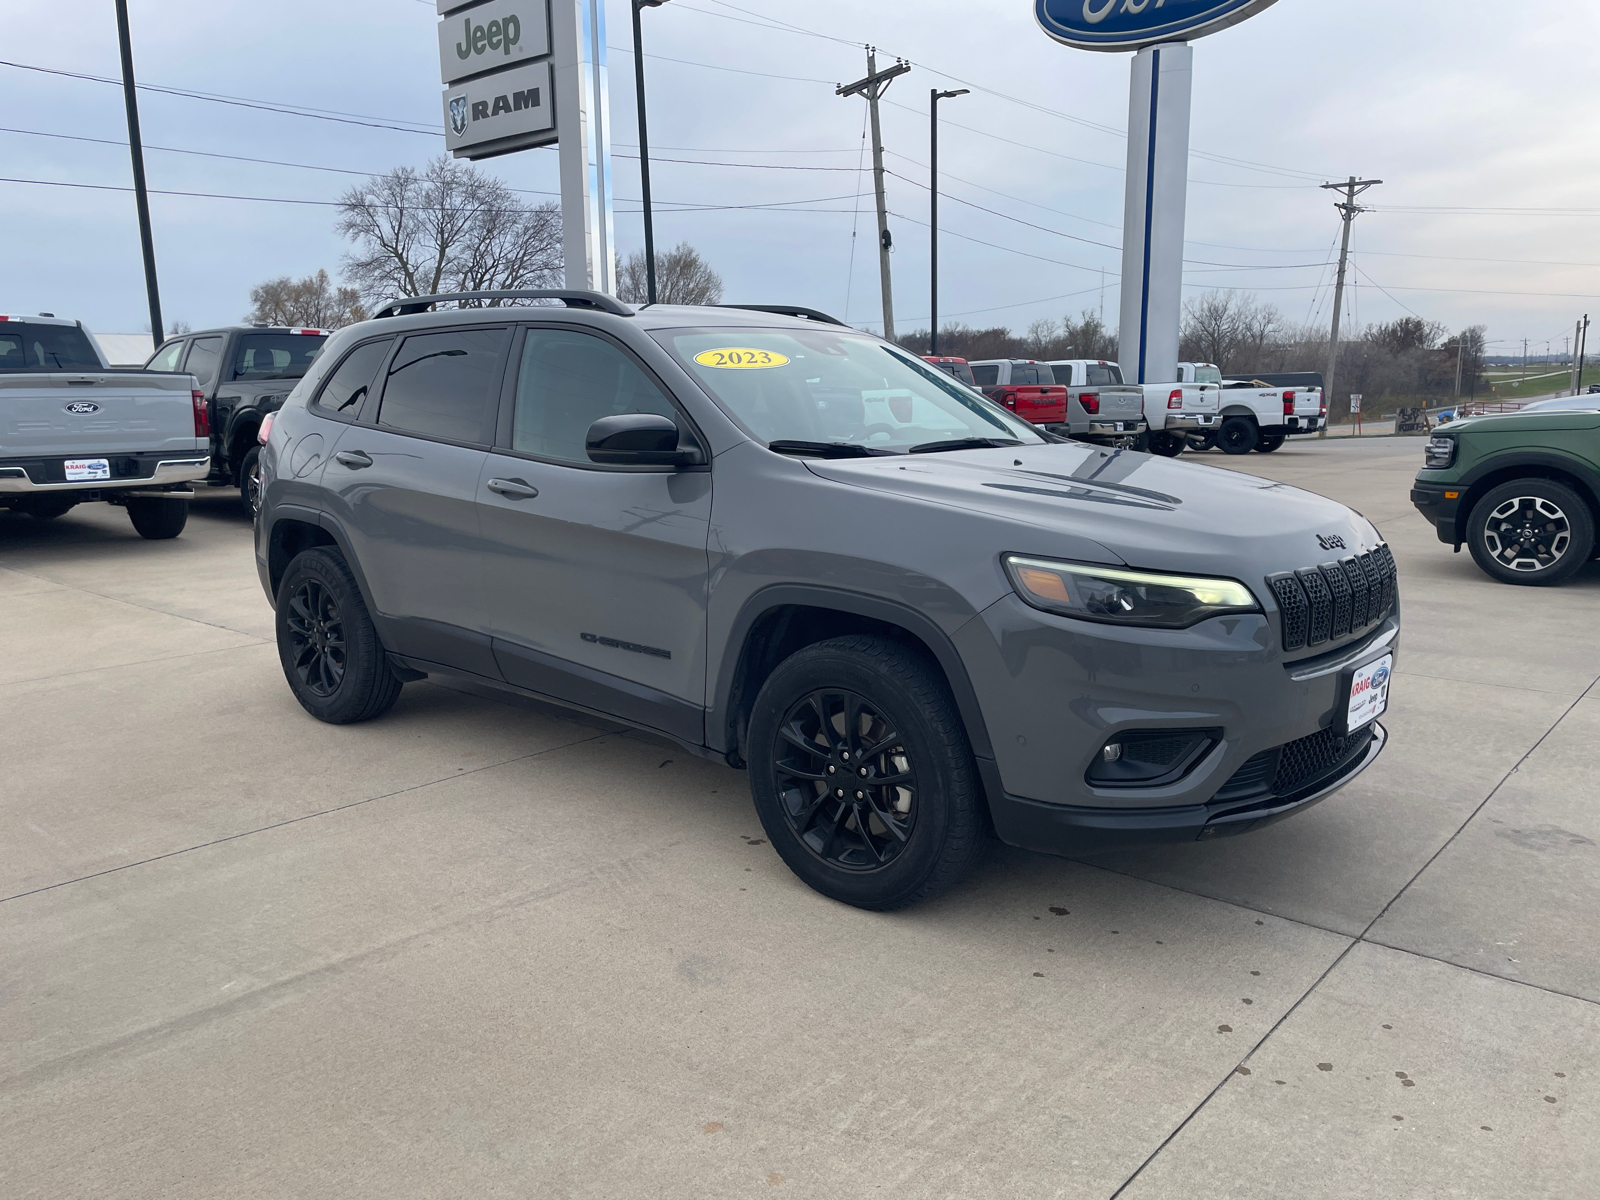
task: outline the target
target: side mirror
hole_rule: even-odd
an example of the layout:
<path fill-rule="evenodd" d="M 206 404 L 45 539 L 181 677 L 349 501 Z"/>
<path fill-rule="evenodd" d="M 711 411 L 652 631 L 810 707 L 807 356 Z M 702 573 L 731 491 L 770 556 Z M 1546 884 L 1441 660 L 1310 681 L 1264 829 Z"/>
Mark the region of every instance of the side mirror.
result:
<path fill-rule="evenodd" d="M 679 430 L 671 419 L 657 414 L 631 413 L 604 417 L 593 423 L 586 433 L 586 452 L 592 462 L 613 465 L 643 465 L 684 466 L 699 463 L 702 458 L 696 450 L 679 447 Z"/>

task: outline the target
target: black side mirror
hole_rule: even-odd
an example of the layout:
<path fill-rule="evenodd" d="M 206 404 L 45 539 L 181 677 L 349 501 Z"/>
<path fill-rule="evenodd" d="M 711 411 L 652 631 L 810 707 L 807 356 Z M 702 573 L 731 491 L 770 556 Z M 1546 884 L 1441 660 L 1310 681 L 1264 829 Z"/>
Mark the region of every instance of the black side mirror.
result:
<path fill-rule="evenodd" d="M 657 414 L 629 413 L 601 418 L 592 424 L 586 433 L 586 452 L 592 462 L 613 465 L 659 465 L 682 466 L 698 463 L 701 457 L 696 450 L 679 447 L 679 429 L 671 419 Z"/>

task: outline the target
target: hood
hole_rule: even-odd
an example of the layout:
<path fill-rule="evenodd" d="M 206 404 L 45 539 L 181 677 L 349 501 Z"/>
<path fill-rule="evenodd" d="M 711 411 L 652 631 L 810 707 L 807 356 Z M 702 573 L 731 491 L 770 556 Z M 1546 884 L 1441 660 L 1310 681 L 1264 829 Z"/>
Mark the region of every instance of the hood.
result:
<path fill-rule="evenodd" d="M 1371 549 L 1383 539 L 1369 520 L 1340 503 L 1291 486 L 1225 469 L 1196 465 L 1141 453 L 1071 443 L 905 456 L 805 461 L 817 475 L 837 482 L 988 515 L 996 520 L 994 551 L 1062 555 L 1066 546 L 1088 539 L 1109 549 L 1129 567 L 1234 576 L 1256 585 L 1264 575 L 1329 562 Z"/>
<path fill-rule="evenodd" d="M 1554 409 L 1528 413 L 1488 414 L 1454 421 L 1439 427 L 1435 432 L 1449 436 L 1458 436 L 1464 434 L 1494 434 L 1509 435 L 1536 433 L 1552 431 L 1587 430 L 1600 428 L 1600 412 L 1593 411 Z"/>

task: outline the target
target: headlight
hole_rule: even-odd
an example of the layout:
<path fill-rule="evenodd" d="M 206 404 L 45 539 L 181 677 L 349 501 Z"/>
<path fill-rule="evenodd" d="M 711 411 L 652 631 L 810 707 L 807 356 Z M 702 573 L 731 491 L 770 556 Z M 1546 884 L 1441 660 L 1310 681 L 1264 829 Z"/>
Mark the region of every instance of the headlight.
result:
<path fill-rule="evenodd" d="M 1431 437 L 1425 448 L 1425 469 L 1448 469 L 1453 463 L 1456 450 L 1457 439 L 1449 436 L 1436 435 Z"/>
<path fill-rule="evenodd" d="M 1127 625 L 1184 629 L 1216 615 L 1259 612 L 1260 606 L 1246 585 L 1234 580 L 1149 572 L 1005 555 L 1002 561 L 1016 591 L 1031 606 L 1060 615 Z"/>

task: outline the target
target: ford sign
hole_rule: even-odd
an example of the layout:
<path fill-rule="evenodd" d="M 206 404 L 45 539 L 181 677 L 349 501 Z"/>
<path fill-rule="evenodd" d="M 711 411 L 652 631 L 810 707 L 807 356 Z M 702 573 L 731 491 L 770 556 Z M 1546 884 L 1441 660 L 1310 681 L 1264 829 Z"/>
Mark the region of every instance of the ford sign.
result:
<path fill-rule="evenodd" d="M 1272 4 L 1276 0 L 1035 0 L 1037 21 L 1049 36 L 1074 48 L 1103 51 L 1133 51 L 1156 43 L 1188 41 L 1239 23 Z"/>

